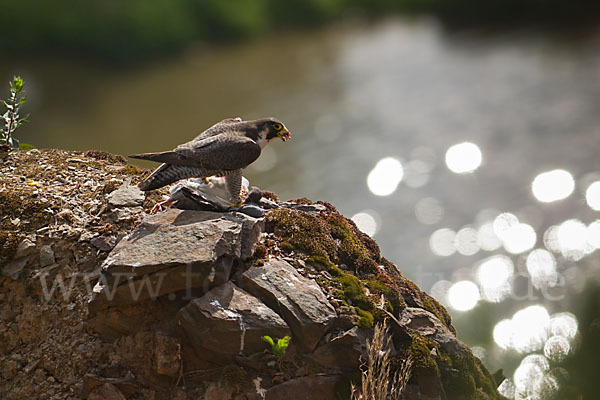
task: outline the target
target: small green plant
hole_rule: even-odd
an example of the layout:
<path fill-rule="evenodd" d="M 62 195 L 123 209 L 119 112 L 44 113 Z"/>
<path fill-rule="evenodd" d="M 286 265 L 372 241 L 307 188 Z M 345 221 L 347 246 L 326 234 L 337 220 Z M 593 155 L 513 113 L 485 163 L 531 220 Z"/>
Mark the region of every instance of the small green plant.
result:
<path fill-rule="evenodd" d="M 20 109 L 20 106 L 26 102 L 23 89 L 24 85 L 24 82 L 22 78 L 15 75 L 10 83 L 9 96 L 3 103 L 7 110 L 2 117 L 5 123 L 4 127 L 0 128 L 1 135 L 0 139 L 6 144 L 15 149 L 19 149 L 19 141 L 15 138 L 13 136 L 14 131 L 26 122 L 28 122 L 27 117 L 21 118 L 19 113 Z"/>
<path fill-rule="evenodd" d="M 261 338 L 270 346 L 270 350 L 277 360 L 268 361 L 267 365 L 271 367 L 275 366 L 278 363 L 281 367 L 281 362 L 286 352 L 287 348 L 289 344 L 290 338 L 289 336 L 285 336 L 276 340 L 267 335 L 266 335 Z"/>

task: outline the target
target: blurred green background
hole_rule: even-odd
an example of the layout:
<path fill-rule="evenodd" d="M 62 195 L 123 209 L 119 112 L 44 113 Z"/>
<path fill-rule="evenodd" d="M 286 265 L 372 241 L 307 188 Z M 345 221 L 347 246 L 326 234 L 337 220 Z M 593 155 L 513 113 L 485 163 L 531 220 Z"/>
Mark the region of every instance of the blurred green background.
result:
<path fill-rule="evenodd" d="M 36 50 L 77 52 L 122 62 L 134 62 L 182 48 L 197 40 L 219 41 L 245 39 L 266 32 L 318 25 L 350 16 L 381 15 L 388 12 L 429 13 L 453 20 L 473 23 L 531 21 L 559 21 L 594 18 L 589 14 L 600 8 L 594 0 L 570 1 L 560 0 L 305 0 L 278 1 L 274 0 L 131 0 L 127 1 L 113 0 L 3 0 L 0 21 L 3 31 L 0 43 L 5 52 Z"/>
<path fill-rule="evenodd" d="M 123 155 L 171 149 L 224 117 L 279 117 L 293 133 L 292 141 L 272 143 L 245 173 L 253 185 L 278 193 L 282 199 L 305 197 L 331 202 L 380 243 L 383 255 L 450 309 L 460 338 L 469 344 L 491 370 L 505 368 L 504 395 L 517 399 L 596 399 L 595 378 L 600 367 L 598 347 L 600 266 L 600 63 L 600 3 L 593 1 L 538 0 L 289 0 L 126 0 L 3 0 L 1 11 L 0 82 L 8 82 L 15 73 L 24 76 L 28 100 L 22 113 L 31 113 L 30 122 L 15 133 L 16 138 L 39 147 L 79 150 L 98 149 Z M 466 141 L 475 145 L 454 147 Z"/>

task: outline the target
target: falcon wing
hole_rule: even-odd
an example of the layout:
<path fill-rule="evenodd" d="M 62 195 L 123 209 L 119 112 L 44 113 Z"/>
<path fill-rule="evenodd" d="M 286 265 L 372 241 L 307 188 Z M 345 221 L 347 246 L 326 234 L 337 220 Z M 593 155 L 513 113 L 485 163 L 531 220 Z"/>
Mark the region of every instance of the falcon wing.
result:
<path fill-rule="evenodd" d="M 244 136 L 230 135 L 220 135 L 215 137 L 211 137 L 197 142 L 192 141 L 177 147 L 173 152 L 187 160 L 191 159 L 196 161 L 197 165 L 207 170 L 233 170 L 245 168 L 259 157 L 261 152 L 260 146 L 250 138 Z"/>
<path fill-rule="evenodd" d="M 208 128 L 193 139 L 192 138 L 192 142 L 201 140 L 217 135 L 221 133 L 226 129 L 228 125 L 236 124 L 237 123 L 242 122 L 242 120 L 239 116 L 235 118 L 228 118 L 221 121 Z"/>

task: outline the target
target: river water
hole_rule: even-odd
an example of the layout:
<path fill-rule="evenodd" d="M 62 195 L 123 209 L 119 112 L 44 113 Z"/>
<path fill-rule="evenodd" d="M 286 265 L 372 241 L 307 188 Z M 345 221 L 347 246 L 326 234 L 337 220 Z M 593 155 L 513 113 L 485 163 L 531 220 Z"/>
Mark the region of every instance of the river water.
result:
<path fill-rule="evenodd" d="M 304 197 L 331 202 L 377 240 L 385 257 L 450 308 L 460 337 L 470 344 L 491 369 L 503 367 L 520 392 L 537 398 L 551 379 L 546 371 L 568 354 L 578 333 L 574 302 L 589 280 L 598 277 L 597 249 L 600 245 L 600 182 L 600 125 L 600 32 L 557 32 L 524 28 L 490 32 L 470 29 L 449 30 L 432 19 L 388 19 L 374 23 L 354 22 L 316 31 L 274 35 L 243 44 L 214 47 L 198 45 L 180 56 L 133 69 L 111 68 L 94 63 L 45 56 L 40 59 L 16 59 L 2 65 L 2 77 L 17 72 L 26 78 L 31 122 L 16 135 L 35 146 L 82 150 L 99 149 L 120 154 L 167 150 L 190 139 L 209 125 L 226 117 L 279 117 L 292 132 L 292 141 L 272 143 L 245 173 L 253 185 L 278 193 L 281 199 Z"/>

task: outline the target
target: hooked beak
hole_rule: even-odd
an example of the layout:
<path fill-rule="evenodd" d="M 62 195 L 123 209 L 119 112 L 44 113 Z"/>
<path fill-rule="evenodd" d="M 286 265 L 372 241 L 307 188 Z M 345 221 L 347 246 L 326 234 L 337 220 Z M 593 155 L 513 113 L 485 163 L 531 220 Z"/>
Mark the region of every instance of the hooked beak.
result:
<path fill-rule="evenodd" d="M 279 133 L 278 131 L 278 135 L 284 142 L 290 139 L 291 138 L 291 134 L 288 129 L 284 127 Z"/>

